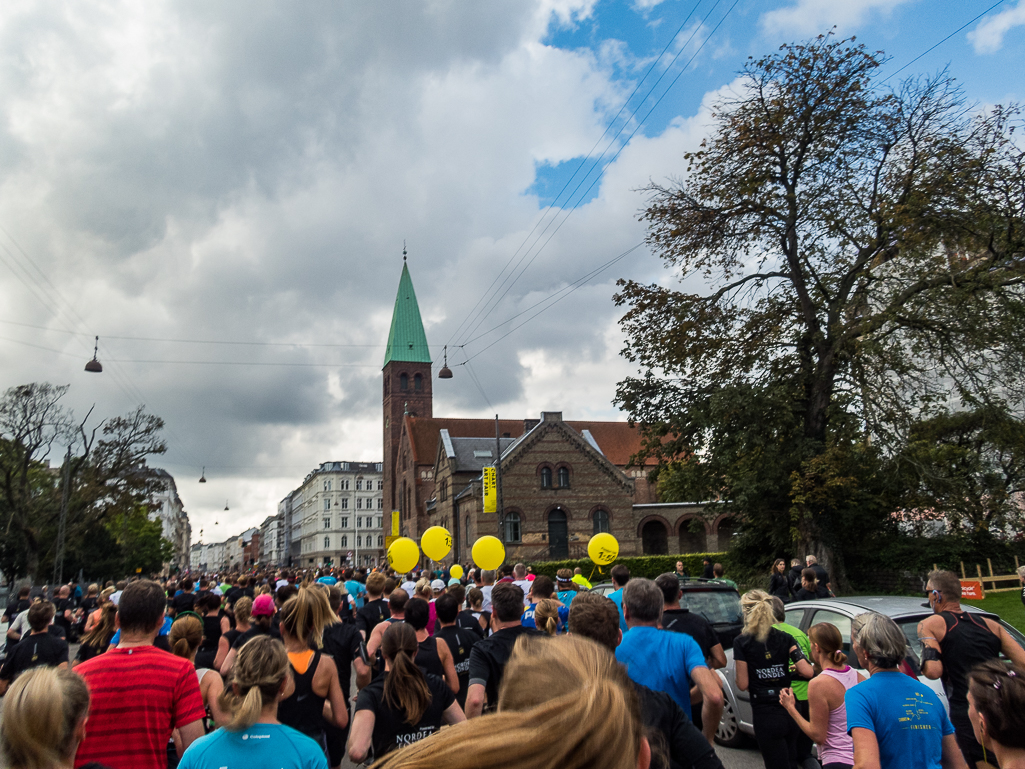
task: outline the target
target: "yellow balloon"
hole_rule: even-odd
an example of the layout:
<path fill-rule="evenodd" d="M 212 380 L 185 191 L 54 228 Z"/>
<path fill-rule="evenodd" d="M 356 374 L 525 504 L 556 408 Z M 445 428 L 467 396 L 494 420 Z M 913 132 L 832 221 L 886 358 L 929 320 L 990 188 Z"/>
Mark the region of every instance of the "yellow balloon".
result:
<path fill-rule="evenodd" d="M 505 561 L 505 549 L 501 541 L 493 536 L 483 536 L 474 543 L 471 551 L 473 560 L 478 567 L 487 570 L 495 570 Z"/>
<path fill-rule="evenodd" d="M 450 576 L 457 579 L 461 579 L 464 572 L 462 566 L 458 564 L 454 564 L 449 570 Z"/>
<path fill-rule="evenodd" d="M 588 544 L 588 554 L 590 558 L 595 564 L 604 566 L 612 563 L 618 555 L 619 551 L 619 544 L 615 537 L 605 531 L 592 536 Z"/>
<path fill-rule="evenodd" d="M 432 526 L 425 531 L 421 538 L 421 547 L 425 555 L 432 560 L 438 562 L 444 559 L 452 549 L 452 540 L 451 535 L 444 527 L 438 526 Z"/>
<path fill-rule="evenodd" d="M 394 541 L 388 549 L 387 555 L 390 566 L 396 571 L 402 573 L 411 571 L 417 564 L 419 560 L 420 551 L 415 541 L 407 537 L 400 537 Z"/>

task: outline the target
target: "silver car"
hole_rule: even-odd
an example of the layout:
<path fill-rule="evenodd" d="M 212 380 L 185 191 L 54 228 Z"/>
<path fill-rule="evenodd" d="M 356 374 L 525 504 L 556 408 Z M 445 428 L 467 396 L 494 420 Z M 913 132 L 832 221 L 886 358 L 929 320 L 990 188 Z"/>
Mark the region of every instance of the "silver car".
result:
<path fill-rule="evenodd" d="M 917 636 L 917 624 L 933 613 L 920 597 L 863 596 L 859 597 L 809 600 L 787 604 L 785 622 L 806 632 L 811 626 L 823 622 L 831 623 L 840 630 L 843 640 L 843 650 L 852 666 L 861 668 L 851 649 L 851 623 L 853 618 L 869 610 L 890 616 L 903 631 L 909 642 L 909 661 L 916 670 L 920 669 L 921 644 Z M 749 692 L 739 690 L 736 685 L 733 649 L 726 651 L 727 667 L 718 671 L 722 680 L 724 691 L 724 708 L 716 736 L 716 742 L 726 747 L 736 747 L 744 741 L 745 735 L 753 736 L 754 732 Z M 967 611 L 979 613 L 1000 623 L 1017 642 L 1025 648 L 1025 636 L 995 615 L 971 606 L 964 606 Z M 947 699 L 940 681 L 919 676 L 921 681 L 938 693 L 947 709 Z"/>

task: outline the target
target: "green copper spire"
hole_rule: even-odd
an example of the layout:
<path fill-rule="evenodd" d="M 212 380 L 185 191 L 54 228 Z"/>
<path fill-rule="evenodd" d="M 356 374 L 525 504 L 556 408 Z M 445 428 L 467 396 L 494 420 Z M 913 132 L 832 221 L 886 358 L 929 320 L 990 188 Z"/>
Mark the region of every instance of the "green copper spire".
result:
<path fill-rule="evenodd" d="M 392 361 L 401 361 L 425 363 L 432 363 L 420 312 L 408 267 L 404 261 L 395 303 L 384 363 L 385 366 Z"/>

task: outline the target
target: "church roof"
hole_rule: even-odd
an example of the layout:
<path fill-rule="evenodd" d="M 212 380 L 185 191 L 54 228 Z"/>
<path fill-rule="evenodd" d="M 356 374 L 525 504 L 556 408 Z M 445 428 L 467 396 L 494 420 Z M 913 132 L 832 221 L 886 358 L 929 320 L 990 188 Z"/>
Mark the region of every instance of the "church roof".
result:
<path fill-rule="evenodd" d="M 404 261 L 395 303 L 384 362 L 385 367 L 391 361 L 400 361 L 426 363 L 432 362 L 424 329 L 415 293 L 407 265 Z"/>

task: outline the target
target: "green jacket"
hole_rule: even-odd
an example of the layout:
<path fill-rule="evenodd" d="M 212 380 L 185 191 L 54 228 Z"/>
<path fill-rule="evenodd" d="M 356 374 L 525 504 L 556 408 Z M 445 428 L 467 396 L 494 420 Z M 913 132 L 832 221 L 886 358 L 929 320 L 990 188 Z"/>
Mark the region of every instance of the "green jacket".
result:
<path fill-rule="evenodd" d="M 787 633 L 793 637 L 804 653 L 810 664 L 811 664 L 810 642 L 806 634 L 798 628 L 783 622 L 774 624 L 775 628 Z M 808 698 L 808 682 L 803 680 L 799 680 L 795 677 L 792 683 L 792 687 L 794 694 L 796 700 L 806 701 Z"/>

